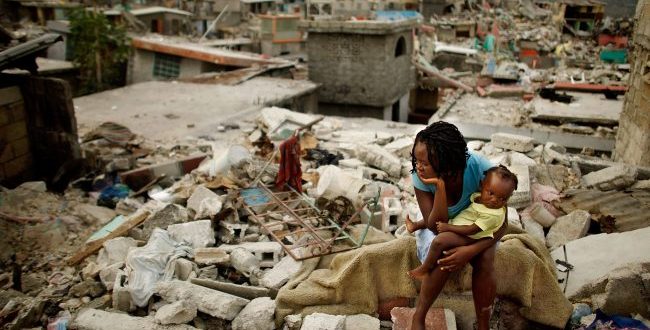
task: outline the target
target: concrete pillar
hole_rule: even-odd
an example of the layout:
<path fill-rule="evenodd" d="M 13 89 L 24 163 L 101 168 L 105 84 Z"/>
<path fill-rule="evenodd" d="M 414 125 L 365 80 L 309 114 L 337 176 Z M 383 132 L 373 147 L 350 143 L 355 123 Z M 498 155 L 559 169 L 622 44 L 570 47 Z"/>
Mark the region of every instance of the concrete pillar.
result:
<path fill-rule="evenodd" d="M 650 153 L 646 152 L 650 149 L 650 64 L 648 60 L 650 56 L 650 0 L 641 0 L 638 5 L 636 15 L 637 23 L 633 39 L 634 45 L 631 62 L 631 73 L 629 81 L 629 89 L 625 97 L 624 108 L 619 121 L 619 127 L 614 155 L 614 160 L 641 166 L 650 166 Z"/>

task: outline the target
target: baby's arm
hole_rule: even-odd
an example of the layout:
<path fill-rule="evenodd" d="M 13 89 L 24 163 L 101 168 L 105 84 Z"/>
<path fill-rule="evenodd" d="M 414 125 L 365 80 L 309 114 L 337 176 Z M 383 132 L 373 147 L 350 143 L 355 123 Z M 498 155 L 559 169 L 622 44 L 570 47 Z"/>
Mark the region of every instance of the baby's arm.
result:
<path fill-rule="evenodd" d="M 447 231 L 466 236 L 475 234 L 483 230 L 475 224 L 469 225 L 453 225 L 446 223 L 439 222 L 437 225 L 438 232 L 443 232 Z"/>

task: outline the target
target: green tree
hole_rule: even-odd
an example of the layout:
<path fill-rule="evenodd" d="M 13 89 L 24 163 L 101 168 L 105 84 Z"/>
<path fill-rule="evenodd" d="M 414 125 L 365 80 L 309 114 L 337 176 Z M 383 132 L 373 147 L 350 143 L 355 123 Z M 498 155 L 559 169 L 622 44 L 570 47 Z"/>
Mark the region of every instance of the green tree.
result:
<path fill-rule="evenodd" d="M 130 49 L 126 29 L 123 25 L 118 23 L 112 24 L 105 15 L 94 10 L 87 10 L 83 8 L 77 8 L 70 13 L 70 35 L 69 39 L 73 56 L 73 62 L 79 67 L 83 93 L 90 93 L 108 89 L 123 85 L 126 65 Z"/>

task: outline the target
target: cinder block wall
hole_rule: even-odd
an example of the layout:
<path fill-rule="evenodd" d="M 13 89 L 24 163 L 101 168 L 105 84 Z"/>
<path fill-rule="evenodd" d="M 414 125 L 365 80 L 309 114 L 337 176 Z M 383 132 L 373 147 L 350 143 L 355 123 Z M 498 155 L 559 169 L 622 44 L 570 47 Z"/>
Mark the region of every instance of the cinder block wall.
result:
<path fill-rule="evenodd" d="M 0 182 L 5 183 L 15 183 L 31 175 L 32 171 L 32 158 L 27 130 L 26 113 L 23 98 L 20 90 L 18 86 L 0 88 Z"/>
<path fill-rule="evenodd" d="M 629 84 L 629 89 L 625 97 L 624 108 L 619 121 L 619 126 L 614 157 L 616 160 L 639 166 L 650 166 L 650 37 L 650 0 L 640 0 L 637 9 L 636 18 L 637 24 L 633 38 L 634 46 Z"/>
<path fill-rule="evenodd" d="M 385 34 L 368 34 L 326 33 L 310 31 L 306 47 L 309 58 L 309 79 L 322 85 L 319 91 L 319 102 L 384 107 L 392 104 L 409 91 L 415 80 L 414 69 L 410 61 L 413 45 L 411 32 L 407 31 Z M 404 55 L 395 57 L 396 45 L 401 37 L 404 41 Z"/>

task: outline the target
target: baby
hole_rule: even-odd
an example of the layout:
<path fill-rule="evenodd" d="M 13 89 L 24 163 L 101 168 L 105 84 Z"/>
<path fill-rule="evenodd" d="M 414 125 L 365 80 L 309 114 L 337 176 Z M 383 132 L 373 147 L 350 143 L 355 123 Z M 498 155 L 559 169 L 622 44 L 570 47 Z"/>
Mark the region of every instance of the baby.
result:
<path fill-rule="evenodd" d="M 484 180 L 480 182 L 480 192 L 472 193 L 470 206 L 464 210 L 452 219 L 448 221 L 447 205 L 438 205 L 438 199 L 434 200 L 433 210 L 441 210 L 440 219 L 436 219 L 438 234 L 433 241 L 425 260 L 421 266 L 409 271 L 409 275 L 416 279 L 421 279 L 434 268 L 443 252 L 452 248 L 471 244 L 476 240 L 487 237 L 493 237 L 494 233 L 500 228 L 503 223 L 506 212 L 506 203 L 518 185 L 517 177 L 504 166 L 500 165 L 491 168 L 486 171 Z M 432 184 L 436 186 L 436 194 L 446 195 L 445 185 L 444 181 L 438 178 L 420 178 L 424 184 Z M 407 230 L 411 232 L 426 228 L 424 221 L 414 222 L 407 218 L 406 222 Z"/>

